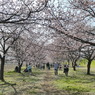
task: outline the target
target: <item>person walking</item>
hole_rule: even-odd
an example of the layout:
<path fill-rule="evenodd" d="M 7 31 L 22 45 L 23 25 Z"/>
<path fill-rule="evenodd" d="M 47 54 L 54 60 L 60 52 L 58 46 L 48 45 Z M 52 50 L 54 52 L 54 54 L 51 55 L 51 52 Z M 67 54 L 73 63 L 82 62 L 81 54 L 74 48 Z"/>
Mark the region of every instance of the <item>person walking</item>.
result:
<path fill-rule="evenodd" d="M 57 75 L 58 75 L 58 70 L 59 66 L 58 63 L 54 63 L 54 74 Z"/>
<path fill-rule="evenodd" d="M 64 65 L 64 72 L 66 76 L 68 76 L 69 68 L 69 66 L 68 65 Z"/>

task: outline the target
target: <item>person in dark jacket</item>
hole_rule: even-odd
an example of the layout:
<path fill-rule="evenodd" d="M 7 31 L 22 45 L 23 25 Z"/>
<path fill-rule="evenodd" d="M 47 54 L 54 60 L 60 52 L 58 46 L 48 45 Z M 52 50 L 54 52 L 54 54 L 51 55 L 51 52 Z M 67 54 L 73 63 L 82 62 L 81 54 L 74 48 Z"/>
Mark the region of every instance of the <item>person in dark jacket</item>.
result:
<path fill-rule="evenodd" d="M 50 70 L 50 66 L 49 61 L 46 65 L 47 69 Z"/>
<path fill-rule="evenodd" d="M 64 65 L 64 72 L 66 76 L 68 76 L 69 68 L 69 66 L 68 65 Z"/>

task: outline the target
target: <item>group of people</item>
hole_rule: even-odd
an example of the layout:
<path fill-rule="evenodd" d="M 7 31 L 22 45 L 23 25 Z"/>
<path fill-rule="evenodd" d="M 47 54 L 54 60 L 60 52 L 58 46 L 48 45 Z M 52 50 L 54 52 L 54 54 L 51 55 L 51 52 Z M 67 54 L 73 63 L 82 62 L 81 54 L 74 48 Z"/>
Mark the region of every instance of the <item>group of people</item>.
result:
<path fill-rule="evenodd" d="M 32 67 L 30 63 L 28 64 L 26 64 L 26 70 L 25 68 L 24 72 L 32 72 Z"/>
<path fill-rule="evenodd" d="M 65 64 L 64 67 L 63 72 L 64 72 L 66 76 L 68 76 L 69 66 L 70 65 Z M 56 63 L 54 65 L 54 71 L 55 75 L 58 75 L 58 71 L 59 65 L 60 64 Z"/>
<path fill-rule="evenodd" d="M 26 67 L 24 71 L 24 72 L 28 72 L 32 73 L 32 68 L 31 63 L 27 64 L 26 63 Z M 19 72 L 20 71 L 19 66 L 16 66 L 15 68 L 15 72 Z"/>
<path fill-rule="evenodd" d="M 54 70 L 54 74 L 57 75 L 58 75 L 58 69 L 62 69 L 63 68 L 59 65 L 61 64 L 55 63 L 53 64 Z M 26 63 L 26 67 L 24 71 L 25 72 L 30 72 L 32 75 L 32 68 L 31 63 L 27 64 Z M 64 65 L 63 74 L 64 72 L 67 77 L 68 75 L 69 67 L 70 66 L 66 64 Z M 46 65 L 47 69 L 50 70 L 50 66 L 49 61 Z M 19 71 L 19 67 L 17 65 L 15 68 L 15 72 L 18 72 Z M 45 69 L 45 65 L 43 65 L 44 70 Z"/>

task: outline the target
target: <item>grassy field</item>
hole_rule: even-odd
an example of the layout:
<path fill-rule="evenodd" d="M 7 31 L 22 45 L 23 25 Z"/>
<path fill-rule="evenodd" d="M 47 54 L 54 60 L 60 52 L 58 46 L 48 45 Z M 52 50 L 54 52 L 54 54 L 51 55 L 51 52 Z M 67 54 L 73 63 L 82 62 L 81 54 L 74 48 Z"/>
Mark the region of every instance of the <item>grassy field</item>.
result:
<path fill-rule="evenodd" d="M 74 93 L 70 95 L 95 95 L 95 77 L 93 74 L 92 76 L 86 75 L 85 70 L 81 69 L 79 69 L 76 71 L 70 70 L 69 75 L 67 78 L 64 74 L 63 74 L 60 72 L 58 79 L 55 80 L 54 83 L 57 87 L 57 88 L 62 90 L 63 89 L 69 91 L 70 93 Z"/>
<path fill-rule="evenodd" d="M 50 71 L 46 69 L 47 70 L 41 70 L 34 68 L 33 69 L 33 75 L 28 74 L 30 73 L 25 73 L 24 74 L 23 69 L 21 74 L 14 72 L 14 69 L 15 65 L 6 65 L 5 68 L 5 79 L 8 83 L 6 84 L 0 81 L 0 95 L 95 95 L 95 68 L 94 70 L 95 66 L 93 61 L 91 69 L 91 75 L 86 75 L 86 64 L 83 64 L 79 67 L 77 67 L 77 71 L 73 71 L 73 70 L 70 66 L 69 75 L 70 76 L 66 77 L 62 70 L 59 70 L 59 73 L 57 77 L 56 75 L 55 77 L 54 72 L 52 68 Z M 24 68 L 25 67 L 21 68 L 24 69 Z"/>
<path fill-rule="evenodd" d="M 63 74 L 62 73 L 60 70 L 59 74 L 58 79 L 55 80 L 54 83 L 57 87 L 58 89 L 62 90 L 63 89 L 68 91 L 72 94 L 69 95 L 95 95 L 95 62 L 94 60 L 91 66 L 91 75 L 87 75 L 86 72 L 87 68 L 86 70 L 86 65 L 88 64 L 81 64 L 81 66 L 79 67 L 77 67 L 77 71 L 73 71 L 73 70 L 71 67 L 69 71 L 69 76 L 67 77 Z"/>
<path fill-rule="evenodd" d="M 35 68 L 33 68 L 33 75 L 32 75 L 29 73 L 27 73 L 23 72 L 23 71 L 25 67 L 22 68 L 22 72 L 21 74 L 19 73 L 14 72 L 14 69 L 15 65 L 8 65 L 6 66 L 5 67 L 5 79 L 7 83 L 7 84 L 0 81 L 0 95 L 37 95 L 34 93 L 37 93 L 37 91 L 40 92 L 40 88 L 41 84 L 40 86 L 41 81 L 43 81 L 44 75 L 45 73 L 43 72 L 46 72 Z M 39 87 L 39 91 L 38 89 Z"/>

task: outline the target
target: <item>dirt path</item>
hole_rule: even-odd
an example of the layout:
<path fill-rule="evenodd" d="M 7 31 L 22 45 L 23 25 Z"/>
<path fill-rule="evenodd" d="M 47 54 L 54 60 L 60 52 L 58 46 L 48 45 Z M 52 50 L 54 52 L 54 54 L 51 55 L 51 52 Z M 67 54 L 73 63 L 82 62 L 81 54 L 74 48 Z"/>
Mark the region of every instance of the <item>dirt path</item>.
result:
<path fill-rule="evenodd" d="M 57 89 L 54 85 L 52 81 L 56 78 L 59 77 L 54 75 L 53 76 L 52 72 L 47 70 L 44 77 L 43 82 L 42 81 L 41 86 L 43 90 L 44 95 L 68 95 L 68 93 L 66 91 L 62 90 L 62 91 Z"/>
<path fill-rule="evenodd" d="M 55 76 L 52 72 L 52 70 L 46 70 L 42 71 L 42 74 L 34 75 L 36 76 L 32 75 L 29 75 L 25 77 L 19 76 L 21 77 L 18 77 L 15 81 L 17 85 L 13 86 L 13 87 L 6 85 L 0 90 L 4 91 L 2 93 L 2 94 L 0 92 L 0 95 L 65 95 L 69 95 L 66 91 L 62 90 L 60 90 L 56 87 L 55 86 L 53 82 L 56 78 L 59 78 L 59 76 Z M 34 79 L 34 83 L 33 81 Z M 2 90 L 3 88 L 4 90 Z M 18 80 L 20 81 L 17 81 Z"/>

